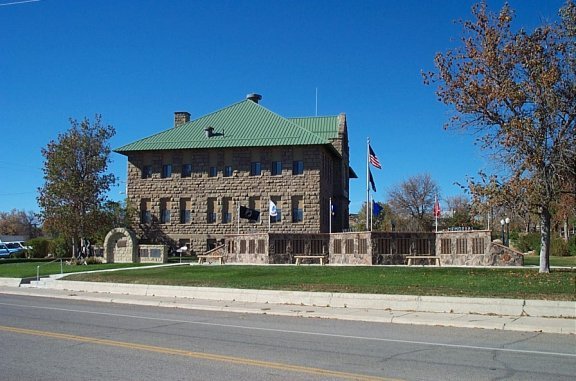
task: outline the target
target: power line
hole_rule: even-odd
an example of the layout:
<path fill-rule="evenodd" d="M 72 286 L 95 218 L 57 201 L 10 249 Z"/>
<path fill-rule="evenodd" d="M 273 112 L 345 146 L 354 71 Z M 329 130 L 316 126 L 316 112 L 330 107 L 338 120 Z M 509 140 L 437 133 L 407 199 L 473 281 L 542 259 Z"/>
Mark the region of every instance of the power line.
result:
<path fill-rule="evenodd" d="M 42 0 L 22 0 L 20 1 L 16 1 L 8 3 L 0 3 L 0 6 L 5 6 L 18 5 L 28 3 L 38 2 Z"/>

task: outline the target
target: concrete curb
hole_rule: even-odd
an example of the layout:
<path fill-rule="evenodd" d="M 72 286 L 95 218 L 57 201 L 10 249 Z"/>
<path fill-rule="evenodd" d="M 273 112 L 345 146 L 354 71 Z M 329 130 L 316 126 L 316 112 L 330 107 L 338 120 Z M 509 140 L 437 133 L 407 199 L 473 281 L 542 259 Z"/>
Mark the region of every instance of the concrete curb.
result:
<path fill-rule="evenodd" d="M 21 278 L 0 278 L 0 286 L 11 287 L 19 287 L 21 282 Z"/>
<path fill-rule="evenodd" d="M 31 287 L 94 293 L 103 293 L 146 296 L 180 298 L 247 303 L 274 304 L 377 310 L 382 311 L 399 311 L 508 316 L 516 317 L 523 316 L 557 318 L 576 318 L 576 302 L 506 299 L 443 297 L 398 295 L 387 295 L 285 291 L 215 288 L 109 283 L 71 281 L 50 279 L 31 283 Z"/>

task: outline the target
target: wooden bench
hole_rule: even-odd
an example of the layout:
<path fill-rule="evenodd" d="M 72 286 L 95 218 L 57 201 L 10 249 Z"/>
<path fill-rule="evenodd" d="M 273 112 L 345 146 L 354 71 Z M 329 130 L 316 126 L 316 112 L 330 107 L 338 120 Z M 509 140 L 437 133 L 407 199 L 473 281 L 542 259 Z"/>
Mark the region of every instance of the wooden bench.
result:
<path fill-rule="evenodd" d="M 222 255 L 213 255 L 209 254 L 211 255 L 197 255 L 198 259 L 198 264 L 201 264 L 206 262 L 207 261 L 219 259 L 219 264 L 222 265 L 224 264 L 224 256 Z"/>
<path fill-rule="evenodd" d="M 440 257 L 436 256 L 422 255 L 416 255 L 414 256 L 406 256 L 406 259 L 408 259 L 408 261 L 407 265 L 410 266 L 412 265 L 413 260 L 424 259 L 434 259 L 435 261 L 435 265 L 437 266 L 441 266 L 440 261 Z"/>
<path fill-rule="evenodd" d="M 296 265 L 300 265 L 302 259 L 319 259 L 320 261 L 320 265 L 324 265 L 326 256 L 322 255 L 295 255 L 294 257 L 296 260 Z"/>

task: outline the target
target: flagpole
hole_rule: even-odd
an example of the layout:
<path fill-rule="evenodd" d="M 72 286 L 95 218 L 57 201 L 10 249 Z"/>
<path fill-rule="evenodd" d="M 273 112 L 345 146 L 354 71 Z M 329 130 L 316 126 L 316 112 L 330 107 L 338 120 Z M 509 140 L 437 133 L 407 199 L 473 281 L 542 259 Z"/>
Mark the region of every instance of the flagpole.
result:
<path fill-rule="evenodd" d="M 270 203 L 271 201 L 269 198 L 269 202 L 268 219 L 268 232 L 270 232 L 271 228 L 271 207 Z"/>
<path fill-rule="evenodd" d="M 370 202 L 370 231 L 374 230 L 373 229 L 373 199 L 371 199 Z"/>
<path fill-rule="evenodd" d="M 330 196 L 329 201 L 329 232 L 331 235 L 332 231 L 332 199 Z"/>
<path fill-rule="evenodd" d="M 437 193 L 435 196 L 434 212 L 435 218 L 435 231 L 437 234 L 438 230 L 438 215 L 437 208 L 438 202 Z"/>
<path fill-rule="evenodd" d="M 367 191 L 366 204 L 366 230 L 369 230 L 369 210 L 368 212 L 369 204 L 370 194 L 369 173 L 369 164 L 370 166 L 369 153 L 370 139 L 368 136 L 367 141 L 367 146 L 366 150 L 367 154 L 366 159 L 366 187 Z"/>
<path fill-rule="evenodd" d="M 237 229 L 237 234 L 240 234 L 240 203 L 238 200 L 237 207 L 237 216 L 238 220 Z"/>

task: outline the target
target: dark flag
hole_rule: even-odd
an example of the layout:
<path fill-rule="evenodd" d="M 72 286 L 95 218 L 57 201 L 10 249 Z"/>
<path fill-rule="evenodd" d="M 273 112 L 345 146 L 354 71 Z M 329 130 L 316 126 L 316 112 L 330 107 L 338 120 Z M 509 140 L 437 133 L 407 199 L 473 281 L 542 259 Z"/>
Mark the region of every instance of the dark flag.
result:
<path fill-rule="evenodd" d="M 376 188 L 375 183 L 370 170 L 368 171 L 369 173 L 369 181 L 371 185 L 374 192 L 376 192 Z"/>
<path fill-rule="evenodd" d="M 383 210 L 382 206 L 378 203 L 374 201 L 372 201 L 373 203 L 373 217 L 377 217 L 382 211 Z"/>
<path fill-rule="evenodd" d="M 258 220 L 260 212 L 257 210 L 249 208 L 242 206 L 240 206 L 240 218 L 242 218 L 255 221 Z"/>

